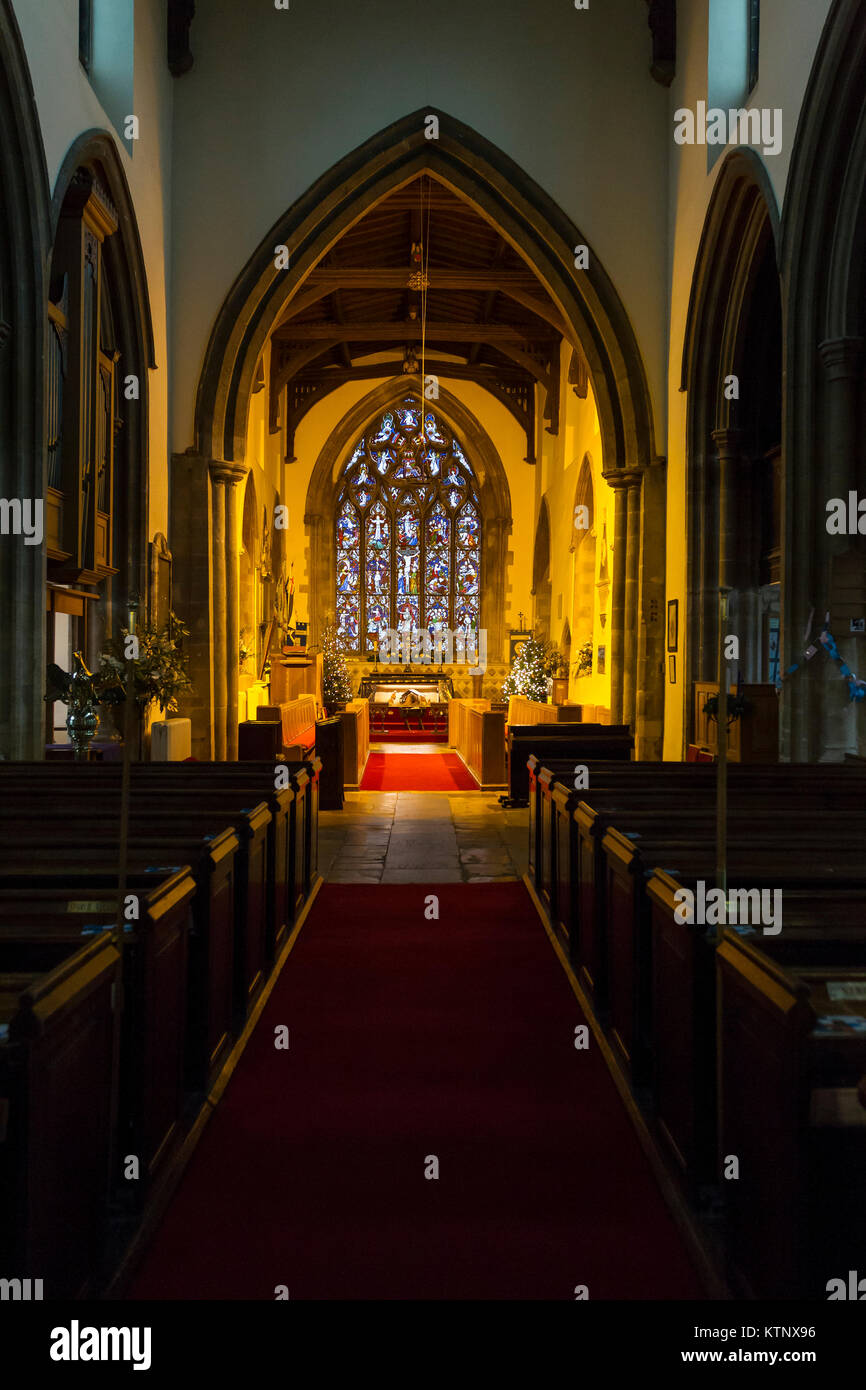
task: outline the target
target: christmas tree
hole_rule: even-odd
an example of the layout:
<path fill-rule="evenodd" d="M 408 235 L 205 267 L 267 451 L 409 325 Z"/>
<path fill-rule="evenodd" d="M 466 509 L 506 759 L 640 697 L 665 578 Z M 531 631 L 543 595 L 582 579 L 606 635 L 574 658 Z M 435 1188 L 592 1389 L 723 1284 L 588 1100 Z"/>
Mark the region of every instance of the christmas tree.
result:
<path fill-rule="evenodd" d="M 506 697 L 516 695 L 540 702 L 546 701 L 550 688 L 548 669 L 550 658 L 549 643 L 531 636 L 517 651 L 511 670 L 502 687 L 503 693 Z"/>
<path fill-rule="evenodd" d="M 323 703 L 328 711 L 337 705 L 351 700 L 353 695 L 351 679 L 346 659 L 338 644 L 338 636 L 336 624 L 330 620 L 324 627 L 322 639 L 323 663 Z"/>

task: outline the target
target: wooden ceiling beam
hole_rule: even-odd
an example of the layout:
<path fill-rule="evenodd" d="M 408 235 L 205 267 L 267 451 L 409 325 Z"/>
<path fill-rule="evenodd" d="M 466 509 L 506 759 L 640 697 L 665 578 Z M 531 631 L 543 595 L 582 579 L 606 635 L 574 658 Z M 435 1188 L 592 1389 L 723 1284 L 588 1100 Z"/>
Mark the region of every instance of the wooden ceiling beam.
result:
<path fill-rule="evenodd" d="M 485 366 L 471 366 L 443 361 L 430 360 L 427 364 L 428 371 L 434 371 L 440 376 L 475 381 L 505 407 L 526 434 L 528 451 L 533 448 L 534 398 L 531 378 L 521 371 L 506 367 L 501 370 Z M 315 390 L 300 399 L 294 409 L 287 412 L 287 461 L 294 461 L 294 437 L 297 427 L 308 412 L 325 397 L 348 381 L 387 378 L 401 375 L 402 359 L 360 367 L 316 369 L 304 373 L 304 380 L 315 386 Z M 527 408 L 521 407 L 519 400 L 508 389 L 509 384 L 525 386 Z M 406 374 L 407 388 L 415 387 L 418 378 L 417 374 Z"/>
<path fill-rule="evenodd" d="M 316 268 L 304 282 L 304 289 L 324 290 L 328 288 L 359 289 L 399 289 L 407 287 L 410 270 L 402 267 Z M 507 271 L 447 269 L 428 267 L 429 289 L 501 290 L 507 292 L 511 285 L 529 293 L 539 283 L 531 271 Z"/>
<path fill-rule="evenodd" d="M 297 343 L 327 341 L 333 344 L 344 340 L 371 342 L 421 341 L 422 323 L 419 319 L 395 323 L 381 322 L 351 322 L 341 325 L 330 323 L 289 323 L 284 331 L 276 330 L 273 336 L 279 341 Z M 425 330 L 427 339 L 473 342 L 550 343 L 555 337 L 553 333 L 535 334 L 527 326 L 502 324 L 471 324 L 452 322 L 428 321 Z"/>
<path fill-rule="evenodd" d="M 519 282 L 506 271 L 499 276 L 494 272 L 444 272 L 428 271 L 428 290 L 487 292 L 484 317 L 488 317 L 497 293 L 501 293 L 521 305 L 546 322 L 561 336 L 565 336 L 565 325 L 555 306 L 532 292 L 533 283 L 531 278 L 520 276 Z M 394 289 L 408 291 L 410 270 L 362 271 L 367 278 L 363 284 L 357 280 L 355 271 L 336 272 L 324 279 L 317 275 L 309 277 L 299 295 L 288 304 L 278 327 L 295 319 L 326 296 L 341 289 Z M 351 277 L 347 283 L 343 277 Z"/>

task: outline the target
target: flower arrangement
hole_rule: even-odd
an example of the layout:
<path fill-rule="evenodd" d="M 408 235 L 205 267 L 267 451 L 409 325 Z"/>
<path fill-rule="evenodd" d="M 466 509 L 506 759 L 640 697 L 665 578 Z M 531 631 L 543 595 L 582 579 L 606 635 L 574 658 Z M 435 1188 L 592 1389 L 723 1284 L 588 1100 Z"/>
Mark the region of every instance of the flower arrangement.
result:
<path fill-rule="evenodd" d="M 252 635 L 249 627 L 244 627 L 241 632 L 239 646 L 239 663 L 241 671 L 243 671 L 248 661 L 255 657 L 255 646 L 252 640 Z"/>
<path fill-rule="evenodd" d="M 587 641 L 578 648 L 577 656 L 577 660 L 574 664 L 576 673 L 578 677 L 592 674 L 593 666 L 593 646 L 592 641 Z"/>
<path fill-rule="evenodd" d="M 111 640 L 101 655 L 101 664 L 94 679 L 99 701 L 108 704 L 120 704 L 126 699 L 126 684 L 128 665 L 132 662 L 135 699 L 143 713 L 155 701 L 162 713 L 177 711 L 177 696 L 191 688 L 188 670 L 188 659 L 183 650 L 183 639 L 189 637 L 189 631 L 174 613 L 170 613 L 166 624 L 160 628 L 154 623 L 143 623 L 134 635 L 138 645 L 138 656 L 127 657 L 132 634 L 122 627 L 120 637 Z"/>

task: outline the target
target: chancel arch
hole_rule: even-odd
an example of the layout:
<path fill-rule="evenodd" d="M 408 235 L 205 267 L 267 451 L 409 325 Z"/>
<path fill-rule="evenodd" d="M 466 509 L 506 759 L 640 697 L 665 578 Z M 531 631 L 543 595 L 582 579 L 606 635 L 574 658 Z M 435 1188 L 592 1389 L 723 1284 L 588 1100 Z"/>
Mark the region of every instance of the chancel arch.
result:
<path fill-rule="evenodd" d="M 738 637 L 740 657 L 734 665 L 745 682 L 768 684 L 774 672 L 781 604 L 782 494 L 782 309 L 777 254 L 779 224 L 775 200 L 764 166 L 754 152 L 739 149 L 724 159 L 708 210 L 694 273 L 684 349 L 681 386 L 687 393 L 687 624 L 684 728 L 693 730 L 695 682 L 717 679 L 719 587 L 729 589 L 727 633 Z"/>
<path fill-rule="evenodd" d="M 344 376 L 383 374 L 371 355 L 384 356 L 383 343 L 413 338 L 418 324 L 377 320 L 374 312 L 356 326 L 345 300 L 356 286 L 410 288 L 413 263 L 361 268 L 354 276 L 327 256 L 369 212 L 402 192 L 411 197 L 421 177 L 495 228 L 525 269 L 512 271 L 511 302 L 546 332 L 578 349 L 587 367 L 597 405 L 603 473 L 640 499 L 643 472 L 658 468 L 651 401 L 641 355 L 628 317 L 599 255 L 590 247 L 588 265 L 576 268 L 575 247 L 588 244 L 585 236 L 535 182 L 477 132 L 440 112 L 438 140 L 426 139 L 426 108 L 395 123 L 335 164 L 271 228 L 235 281 L 216 317 L 198 384 L 192 454 L 199 462 L 198 473 L 244 466 L 250 402 L 264 355 L 279 325 L 285 353 L 271 379 L 281 390 L 299 374 L 310 376 L 308 395 L 299 394 L 292 409 L 309 409 L 309 401 Z M 491 330 L 483 308 L 478 323 L 452 312 L 449 325 L 429 324 L 427 352 L 449 335 L 464 344 L 465 362 L 456 361 L 450 341 L 438 376 L 447 376 L 446 360 L 455 364 L 455 376 L 479 377 L 476 344 L 497 336 L 498 358 L 483 384 L 510 410 L 526 422 L 530 463 L 536 400 L 554 434 L 559 421 L 559 354 L 526 351 L 520 332 Z M 612 708 L 622 710 L 624 681 L 646 692 L 639 721 L 630 702 L 639 743 L 648 756 L 659 756 L 664 688 L 661 679 L 661 637 L 655 625 L 641 633 L 638 622 L 618 627 L 612 662 Z M 643 598 L 661 600 L 664 544 L 663 520 L 642 532 L 637 507 L 622 515 L 621 553 L 633 551 L 631 566 L 622 569 L 618 582 L 641 583 Z M 310 623 L 319 621 L 313 598 L 329 561 L 319 559 L 319 541 L 311 535 Z M 326 319 L 315 306 L 332 290 L 343 298 Z M 488 270 L 481 299 L 499 295 L 500 277 Z M 411 341 L 403 359 L 403 371 L 418 370 Z M 502 624 L 494 615 L 490 637 L 501 647 Z M 459 272 L 444 284 L 446 292 L 466 285 Z M 334 369 L 315 366 L 331 351 Z M 175 456 L 181 470 L 190 472 L 191 464 Z M 287 443 L 287 463 L 294 452 L 290 433 Z M 286 246 L 287 257 L 275 257 L 277 246 Z M 286 320 L 301 319 L 294 334 Z M 492 612 L 500 611 L 498 596 L 492 597 Z M 325 516 L 317 506 L 308 515 Z"/>

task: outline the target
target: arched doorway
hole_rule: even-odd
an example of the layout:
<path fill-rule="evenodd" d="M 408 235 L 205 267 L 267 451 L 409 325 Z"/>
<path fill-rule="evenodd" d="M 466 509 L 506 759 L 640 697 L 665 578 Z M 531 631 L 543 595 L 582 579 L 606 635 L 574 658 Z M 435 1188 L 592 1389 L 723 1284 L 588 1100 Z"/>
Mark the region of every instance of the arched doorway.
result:
<path fill-rule="evenodd" d="M 738 150 L 725 159 L 708 210 L 695 268 L 683 356 L 682 386 L 688 393 L 687 438 L 687 630 L 684 728 L 692 728 L 694 682 L 715 680 L 718 672 L 718 609 L 720 585 L 730 590 L 727 631 L 740 639 L 739 671 L 745 681 L 769 683 L 773 671 L 780 611 L 781 500 L 782 311 L 777 256 L 778 217 L 770 182 L 759 159 L 752 151 Z"/>
<path fill-rule="evenodd" d="M 643 692 L 637 735 L 642 756 L 659 756 L 663 695 L 660 624 L 641 626 L 636 615 L 661 603 L 664 554 L 663 508 L 656 505 L 659 485 L 650 397 L 641 358 L 629 320 L 599 257 L 591 249 L 588 268 L 576 272 L 574 247 L 588 244 L 580 231 L 527 175 L 474 131 L 441 112 L 437 141 L 426 138 L 427 109 L 397 122 L 335 165 L 271 229 L 242 271 L 218 313 L 197 388 L 194 448 L 174 462 L 190 480 L 196 473 L 202 508 L 209 502 L 211 482 L 230 486 L 243 475 L 250 398 L 271 334 L 290 304 L 301 306 L 322 296 L 321 286 L 305 286 L 342 235 L 382 201 L 424 175 L 490 222 L 536 277 L 552 304 L 539 310 L 539 295 L 529 295 L 532 311 L 551 316 L 568 344 L 581 350 L 588 367 L 598 411 L 604 474 L 630 495 L 629 508 L 620 508 L 619 555 L 631 554 L 630 563 L 617 571 L 615 607 L 623 612 L 625 584 L 641 585 L 644 604 L 633 603 L 634 623 L 616 622 L 612 634 L 613 714 L 619 717 L 625 700 L 634 718 L 636 688 Z M 292 366 L 321 355 L 315 337 L 327 331 L 310 325 Z M 640 506 L 648 491 L 654 502 L 654 525 L 646 527 L 641 558 Z M 560 372 L 544 374 L 548 409 L 554 412 Z M 512 345 L 509 354 L 538 377 L 537 363 Z M 227 643 L 214 633 L 215 664 L 226 661 Z M 320 541 L 310 532 L 310 555 L 314 571 Z M 223 676 L 213 666 L 207 684 L 219 689 Z M 648 470 L 654 475 L 649 490 L 641 485 Z M 287 249 L 284 258 L 274 257 L 275 246 Z M 229 742 L 217 729 L 217 745 Z M 229 728 L 235 715 L 227 710 Z"/>
<path fill-rule="evenodd" d="M 148 372 L 155 364 L 146 277 L 136 220 L 128 185 L 114 141 L 103 132 L 89 131 L 74 141 L 59 172 L 52 205 L 53 242 L 47 295 L 47 469 L 45 489 L 47 578 L 46 639 L 50 659 L 69 670 L 74 652 L 80 649 L 90 667 L 97 667 L 106 639 L 127 623 L 130 604 L 137 605 L 139 623 L 148 616 L 147 515 L 149 434 L 148 417 Z M 48 740 L 63 710 L 48 711 Z"/>
<path fill-rule="evenodd" d="M 0 0 L 0 474 L 4 499 L 28 504 L 32 543 L 37 533 L 33 528 L 44 502 L 46 446 L 44 434 L 44 375 L 46 278 L 50 231 L 48 183 L 40 126 L 24 49 L 10 0 Z M 26 534 L 12 531 L 17 519 L 10 514 L 10 534 L 0 541 L 0 666 L 5 674 L 0 682 L 0 757 L 33 759 L 43 754 L 45 647 L 43 614 L 45 607 L 45 567 L 43 542 L 25 544 Z"/>
<path fill-rule="evenodd" d="M 533 565 L 533 577 L 532 594 L 534 599 L 533 614 L 533 627 L 537 636 L 544 640 L 550 640 L 552 595 L 551 584 L 551 547 L 549 510 L 546 499 L 542 499 L 536 532 Z"/>
<path fill-rule="evenodd" d="M 573 533 L 572 550 L 574 558 L 573 571 L 572 626 L 575 643 L 578 649 L 593 640 L 596 602 L 596 547 L 597 543 L 594 492 L 590 457 L 586 455 L 583 459 L 576 487 L 573 514 Z"/>
<path fill-rule="evenodd" d="M 787 305 L 784 348 L 786 384 L 783 425 L 785 467 L 782 635 L 782 669 L 801 661 L 809 615 L 814 612 L 813 641 L 827 611 L 842 658 L 859 677 L 866 666 L 863 637 L 851 635 L 850 622 L 866 610 L 866 560 L 863 537 L 827 533 L 828 500 L 866 493 L 866 442 L 863 425 L 866 402 L 866 105 L 866 32 L 860 0 L 835 0 L 825 25 L 798 122 L 785 198 L 781 243 L 781 266 Z M 781 754 L 793 760 L 840 760 L 848 752 L 866 753 L 866 732 L 861 705 L 854 704 L 836 666 L 819 655 L 782 684 Z"/>

